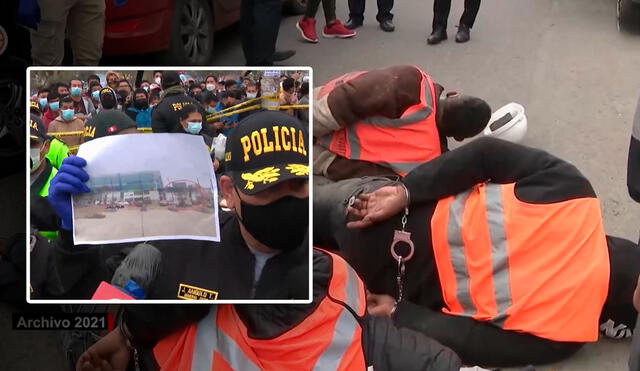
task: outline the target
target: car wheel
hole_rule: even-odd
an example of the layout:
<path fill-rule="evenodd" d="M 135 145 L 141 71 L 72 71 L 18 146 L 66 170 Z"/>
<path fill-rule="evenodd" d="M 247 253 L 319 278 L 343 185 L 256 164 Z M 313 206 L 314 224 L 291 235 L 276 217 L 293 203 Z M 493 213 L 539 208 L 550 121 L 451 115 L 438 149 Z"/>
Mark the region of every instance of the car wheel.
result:
<path fill-rule="evenodd" d="M 634 3 L 630 0 L 617 0 L 617 26 L 620 31 L 626 31 L 638 34 L 640 34 L 640 4 Z"/>
<path fill-rule="evenodd" d="M 205 65 L 209 64 L 213 55 L 214 39 L 214 18 L 213 11 L 206 0 L 177 0 L 173 14 L 170 46 L 169 50 L 161 55 L 161 62 L 168 65 Z"/>
<path fill-rule="evenodd" d="M 300 15 L 305 13 L 308 1 L 309 0 L 287 0 L 285 4 L 285 11 L 290 14 L 295 15 Z"/>

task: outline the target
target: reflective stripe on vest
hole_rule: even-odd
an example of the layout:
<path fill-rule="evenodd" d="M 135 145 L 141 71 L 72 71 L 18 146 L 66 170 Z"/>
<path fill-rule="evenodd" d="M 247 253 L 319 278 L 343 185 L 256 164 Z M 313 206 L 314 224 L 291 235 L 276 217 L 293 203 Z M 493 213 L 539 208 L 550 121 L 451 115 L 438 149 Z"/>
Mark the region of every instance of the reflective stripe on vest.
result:
<path fill-rule="evenodd" d="M 318 144 L 336 154 L 349 159 L 367 161 L 391 168 L 396 173 L 403 176 L 418 166 L 440 155 L 441 151 L 440 139 L 436 124 L 436 94 L 434 85 L 430 77 L 422 72 L 420 99 L 419 103 L 407 109 L 400 118 L 394 119 L 376 116 L 367 118 L 339 130 L 318 140 Z M 328 94 L 337 86 L 363 74 L 365 72 L 358 72 L 348 75 L 344 75 L 327 83 L 321 90 L 320 96 Z"/>
<path fill-rule="evenodd" d="M 246 371 L 276 371 L 288 369 L 303 370 L 333 370 L 348 371 L 365 369 L 364 353 L 362 349 L 362 331 L 358 319 L 352 313 L 356 313 L 359 317 L 364 316 L 366 309 L 366 297 L 364 285 L 355 272 L 342 258 L 328 252 L 323 252 L 332 258 L 332 275 L 327 294 L 309 315 L 300 323 L 275 338 L 267 339 L 257 339 L 249 337 L 247 328 L 232 304 L 213 306 L 207 316 L 198 323 L 193 325 L 160 341 L 153 350 L 161 370 L 196 371 Z"/>
<path fill-rule="evenodd" d="M 530 204 L 516 199 L 514 184 L 501 185 L 490 183 L 477 186 L 468 191 L 439 201 L 431 221 L 433 249 L 446 307 L 442 310 L 448 314 L 471 317 L 479 321 L 491 322 L 504 329 L 530 333 L 543 338 L 559 341 L 596 341 L 598 336 L 598 318 L 608 292 L 609 268 L 608 252 L 598 199 L 588 197 L 547 204 Z"/>

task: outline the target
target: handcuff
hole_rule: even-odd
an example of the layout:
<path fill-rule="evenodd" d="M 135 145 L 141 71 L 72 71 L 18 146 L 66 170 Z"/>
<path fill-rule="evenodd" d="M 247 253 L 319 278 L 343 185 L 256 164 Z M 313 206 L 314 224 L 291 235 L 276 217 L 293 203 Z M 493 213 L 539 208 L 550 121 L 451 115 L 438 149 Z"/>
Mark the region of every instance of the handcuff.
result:
<path fill-rule="evenodd" d="M 407 201 L 407 205 L 404 209 L 404 213 L 401 220 L 402 226 L 402 230 L 395 230 L 392 242 L 390 248 L 390 253 L 394 261 L 397 262 L 398 272 L 396 279 L 398 288 L 398 298 L 394 307 L 394 313 L 398 303 L 401 302 L 403 298 L 403 280 L 405 272 L 405 263 L 411 259 L 415 252 L 415 247 L 413 242 L 411 239 L 411 233 L 405 230 L 408 219 L 409 211 L 409 201 L 410 201 L 408 189 L 403 183 L 399 183 L 403 188 L 405 192 Z M 405 256 L 403 256 L 396 251 L 396 246 L 399 242 L 403 242 L 409 245 L 409 253 Z"/>

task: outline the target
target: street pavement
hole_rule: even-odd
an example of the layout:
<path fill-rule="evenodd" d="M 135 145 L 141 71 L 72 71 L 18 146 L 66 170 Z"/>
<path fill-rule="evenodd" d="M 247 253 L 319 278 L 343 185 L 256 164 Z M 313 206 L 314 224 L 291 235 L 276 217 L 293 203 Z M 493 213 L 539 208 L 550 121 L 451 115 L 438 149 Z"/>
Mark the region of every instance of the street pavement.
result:
<path fill-rule="evenodd" d="M 295 28 L 296 17 L 287 17 L 282 23 L 279 39 L 279 49 L 297 49 L 297 55 L 285 63 L 292 66 L 313 66 L 316 85 L 347 71 L 370 69 L 397 64 L 415 64 L 427 71 L 448 90 L 455 90 L 482 97 L 495 109 L 509 102 L 518 102 L 526 108 L 530 128 L 524 144 L 542 148 L 573 163 L 590 179 L 600 197 L 607 233 L 637 241 L 640 216 L 640 207 L 629 198 L 626 188 L 626 159 L 633 115 L 640 90 L 640 37 L 618 33 L 615 23 L 615 0 L 484 0 L 469 43 L 459 45 L 454 42 L 457 20 L 462 12 L 462 1 L 454 1 L 449 23 L 449 40 L 437 46 L 428 46 L 425 41 L 431 29 L 432 1 L 398 0 L 394 8 L 396 31 L 392 33 L 381 32 L 375 20 L 375 1 L 368 1 L 365 24 L 353 40 L 323 39 L 316 45 L 303 42 Z M 4 313 L 0 318 L 0 357 L 6 370 L 57 369 L 53 366 L 61 361 L 61 354 L 53 349 L 55 339 L 52 334 L 38 333 L 36 337 L 24 333 L 7 335 L 8 317 Z M 537 370 L 571 371 L 626 370 L 629 342 L 605 339 L 585 347 L 569 360 L 552 365 L 539 366 Z M 214 65 L 244 65 L 237 25 L 217 34 Z M 148 65 L 147 59 L 142 57 L 110 58 L 111 65 Z M 338 1 L 337 16 L 345 22 L 348 16 L 346 1 Z M 19 366 L 18 358 L 31 360 L 33 367 Z M 319 28 L 325 24 L 321 9 L 317 16 Z"/>

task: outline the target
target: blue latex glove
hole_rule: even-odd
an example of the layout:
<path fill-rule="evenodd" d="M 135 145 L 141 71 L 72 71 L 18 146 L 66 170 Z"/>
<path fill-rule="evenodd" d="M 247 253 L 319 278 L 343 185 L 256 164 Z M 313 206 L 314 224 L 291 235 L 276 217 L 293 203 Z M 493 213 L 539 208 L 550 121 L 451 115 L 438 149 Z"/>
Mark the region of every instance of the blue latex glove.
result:
<path fill-rule="evenodd" d="M 61 228 L 68 231 L 72 230 L 73 225 L 71 203 L 71 195 L 90 192 L 90 190 L 85 183 L 89 179 L 89 175 L 82 169 L 87 163 L 83 158 L 75 156 L 71 156 L 64 159 L 58 172 L 51 181 L 49 189 L 48 200 L 59 217 L 61 221 Z"/>

